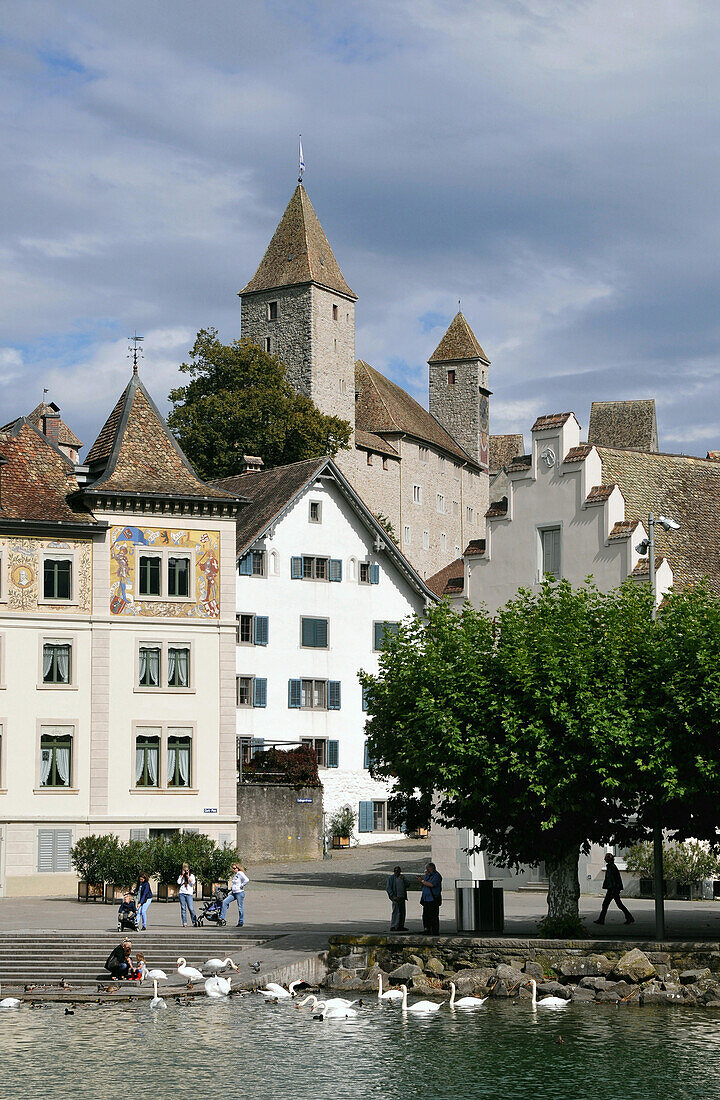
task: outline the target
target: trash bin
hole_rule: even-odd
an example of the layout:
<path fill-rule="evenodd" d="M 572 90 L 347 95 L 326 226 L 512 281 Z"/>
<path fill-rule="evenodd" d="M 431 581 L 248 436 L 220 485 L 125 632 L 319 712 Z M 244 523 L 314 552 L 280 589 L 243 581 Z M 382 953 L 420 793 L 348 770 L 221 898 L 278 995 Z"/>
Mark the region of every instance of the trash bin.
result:
<path fill-rule="evenodd" d="M 502 887 L 494 887 L 493 880 L 470 881 L 466 880 L 455 880 L 455 891 L 456 925 L 458 932 L 481 934 L 501 934 L 504 928 L 504 901 Z"/>

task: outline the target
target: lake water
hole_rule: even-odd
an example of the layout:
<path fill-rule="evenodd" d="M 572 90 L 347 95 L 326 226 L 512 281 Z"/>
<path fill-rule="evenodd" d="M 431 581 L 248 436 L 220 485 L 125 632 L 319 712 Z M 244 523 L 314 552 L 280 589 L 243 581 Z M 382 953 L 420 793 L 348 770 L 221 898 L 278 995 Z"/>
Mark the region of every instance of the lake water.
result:
<path fill-rule="evenodd" d="M 145 1005 L 76 1006 L 74 1015 L 66 1017 L 63 1005 L 0 1012 L 0 1098 L 99 1098 L 251 1097 L 257 1100 L 304 1096 L 313 1100 L 377 1097 L 386 1100 L 457 1100 L 463 1098 L 514 1098 L 588 1100 L 720 1097 L 720 1017 L 712 1012 L 677 1008 L 581 1005 L 558 1011 L 540 1010 L 534 1015 L 528 1005 L 493 1002 L 472 1013 L 450 1013 L 445 1005 L 435 1017 L 417 1019 L 369 1001 L 354 1020 L 315 1021 L 308 1012 L 287 1004 L 267 1005 L 256 995 L 220 1001 L 198 1000 L 157 1012 Z"/>

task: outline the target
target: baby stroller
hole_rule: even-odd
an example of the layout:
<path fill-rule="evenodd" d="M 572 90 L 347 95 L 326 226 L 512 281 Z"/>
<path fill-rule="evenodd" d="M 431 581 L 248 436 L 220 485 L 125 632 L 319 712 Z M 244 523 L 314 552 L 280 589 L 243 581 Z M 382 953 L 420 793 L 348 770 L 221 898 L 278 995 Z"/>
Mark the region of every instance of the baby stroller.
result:
<path fill-rule="evenodd" d="M 128 905 L 123 901 L 119 905 L 117 916 L 119 932 L 126 931 L 137 931 L 138 927 L 137 920 L 137 912 L 134 901 Z"/>
<path fill-rule="evenodd" d="M 226 920 L 221 918 L 221 909 L 223 901 L 226 899 L 230 892 L 227 887 L 220 886 L 216 886 L 213 898 L 205 904 L 203 909 L 198 915 L 197 923 L 199 927 L 202 927 L 205 920 L 209 922 L 215 923 L 219 926 L 226 926 Z"/>

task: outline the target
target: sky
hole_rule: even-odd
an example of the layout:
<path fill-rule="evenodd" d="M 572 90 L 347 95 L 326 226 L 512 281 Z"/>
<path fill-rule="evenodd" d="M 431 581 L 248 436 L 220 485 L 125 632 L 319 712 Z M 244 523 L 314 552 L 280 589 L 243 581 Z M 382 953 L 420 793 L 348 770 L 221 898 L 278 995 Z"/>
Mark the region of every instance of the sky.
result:
<path fill-rule="evenodd" d="M 252 275 L 296 185 L 298 132 L 303 134 L 306 187 L 346 279 L 358 295 L 356 353 L 427 404 L 427 361 L 460 303 L 490 361 L 491 431 L 525 433 L 539 414 L 572 410 L 586 429 L 591 400 L 656 398 L 661 449 L 699 454 L 720 447 L 719 294 L 720 6 L 701 0 L 258 0 L 151 1 L 4 0 L 0 33 L 0 135 L 2 142 L 0 225 L 0 424 L 33 409 L 47 389 L 71 428 L 90 445 L 129 377 L 128 335 L 144 335 L 143 379 L 163 411 L 198 329 L 214 326 L 227 343 L 241 334 L 238 291 Z"/>

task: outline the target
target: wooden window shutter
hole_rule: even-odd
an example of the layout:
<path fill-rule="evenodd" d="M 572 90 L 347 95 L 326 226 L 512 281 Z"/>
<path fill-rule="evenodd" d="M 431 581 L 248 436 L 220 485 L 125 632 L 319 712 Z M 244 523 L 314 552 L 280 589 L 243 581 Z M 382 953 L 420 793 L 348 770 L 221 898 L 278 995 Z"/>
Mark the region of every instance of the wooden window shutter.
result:
<path fill-rule="evenodd" d="M 267 679 L 257 677 L 254 679 L 253 692 L 253 707 L 266 707 L 267 703 Z"/>
<path fill-rule="evenodd" d="M 370 584 L 379 584 L 379 565 L 376 563 L 371 563 L 370 568 Z"/>
<path fill-rule="evenodd" d="M 268 645 L 269 629 L 269 620 L 268 616 L 255 616 L 254 625 L 254 644 L 264 646 Z"/>
<path fill-rule="evenodd" d="M 288 708 L 301 708 L 302 698 L 302 681 L 299 679 L 290 679 L 288 683 Z"/>
<path fill-rule="evenodd" d="M 358 826 L 358 831 L 362 833 L 373 832 L 373 801 L 362 801 L 359 803 Z"/>
<path fill-rule="evenodd" d="M 328 690 L 327 703 L 328 709 L 337 710 L 341 709 L 341 681 L 328 681 Z"/>
<path fill-rule="evenodd" d="M 339 768 L 339 740 L 328 740 L 327 745 L 327 768 Z"/>
<path fill-rule="evenodd" d="M 303 573 L 303 568 L 302 557 L 294 556 L 291 559 L 291 579 L 302 579 Z"/>
<path fill-rule="evenodd" d="M 242 558 L 241 558 L 238 564 L 238 571 L 239 575 L 248 576 L 252 575 L 252 553 L 248 553 Z"/>
<path fill-rule="evenodd" d="M 330 559 L 329 576 L 329 580 L 332 582 L 342 582 L 342 560 L 338 559 Z"/>

